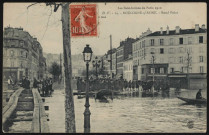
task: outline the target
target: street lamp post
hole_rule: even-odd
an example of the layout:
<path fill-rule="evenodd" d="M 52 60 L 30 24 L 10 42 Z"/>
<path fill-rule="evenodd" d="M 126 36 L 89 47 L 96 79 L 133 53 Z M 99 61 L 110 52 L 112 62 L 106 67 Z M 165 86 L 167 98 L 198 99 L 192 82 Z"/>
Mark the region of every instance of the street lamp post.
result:
<path fill-rule="evenodd" d="M 96 70 L 96 77 L 98 80 L 98 75 L 97 68 L 99 68 L 100 64 L 101 61 L 97 59 L 99 58 L 97 57 L 96 55 L 95 60 L 92 61 L 93 65 L 94 68 L 95 66 Z"/>
<path fill-rule="evenodd" d="M 85 133 L 89 133 L 90 131 L 90 116 L 91 114 L 89 108 L 90 107 L 89 100 L 89 80 L 88 76 L 89 66 L 89 62 L 91 61 L 92 53 L 93 53 L 90 47 L 88 46 L 90 45 L 86 45 L 86 47 L 84 49 L 83 54 L 84 62 L 86 62 L 86 101 L 84 107 L 85 105 L 84 118 L 84 131 Z"/>

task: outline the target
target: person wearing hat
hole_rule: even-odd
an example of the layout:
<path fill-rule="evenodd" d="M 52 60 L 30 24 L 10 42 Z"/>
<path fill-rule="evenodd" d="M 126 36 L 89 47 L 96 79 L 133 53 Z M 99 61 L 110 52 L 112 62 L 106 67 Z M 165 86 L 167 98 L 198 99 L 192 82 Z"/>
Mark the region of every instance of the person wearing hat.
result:
<path fill-rule="evenodd" d="M 196 99 L 202 99 L 202 95 L 201 92 L 202 88 L 201 90 L 200 88 L 196 95 Z"/>

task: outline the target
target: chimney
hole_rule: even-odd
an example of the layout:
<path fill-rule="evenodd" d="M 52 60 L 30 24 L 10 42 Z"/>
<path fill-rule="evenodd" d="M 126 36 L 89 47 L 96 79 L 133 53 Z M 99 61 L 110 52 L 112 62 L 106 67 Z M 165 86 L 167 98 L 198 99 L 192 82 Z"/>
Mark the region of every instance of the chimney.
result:
<path fill-rule="evenodd" d="M 169 34 L 169 27 L 167 26 L 166 34 Z"/>
<path fill-rule="evenodd" d="M 19 27 L 21 28 L 18 28 L 18 30 L 23 31 L 23 28 Z"/>
<path fill-rule="evenodd" d="M 160 34 L 163 34 L 163 28 L 161 26 L 160 30 Z"/>
<path fill-rule="evenodd" d="M 199 30 L 199 24 L 195 24 L 195 32 L 198 32 Z"/>
<path fill-rule="evenodd" d="M 205 24 L 203 24 L 201 28 L 201 29 L 205 30 Z"/>
<path fill-rule="evenodd" d="M 180 32 L 180 27 L 178 26 L 176 26 L 176 34 L 179 34 Z"/>
<path fill-rule="evenodd" d="M 147 35 L 151 34 L 153 32 L 149 29 L 151 28 L 148 28 L 147 33 Z"/>

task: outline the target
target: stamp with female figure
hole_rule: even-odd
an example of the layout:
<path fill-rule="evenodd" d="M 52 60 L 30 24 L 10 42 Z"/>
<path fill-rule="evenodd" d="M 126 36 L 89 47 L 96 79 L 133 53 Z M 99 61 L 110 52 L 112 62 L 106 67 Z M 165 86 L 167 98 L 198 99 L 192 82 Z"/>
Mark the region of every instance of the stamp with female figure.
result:
<path fill-rule="evenodd" d="M 87 36 L 97 36 L 97 13 L 96 4 L 85 4 L 81 5 L 70 5 L 70 12 L 71 20 L 70 18 L 71 24 L 71 35 L 72 37 Z"/>

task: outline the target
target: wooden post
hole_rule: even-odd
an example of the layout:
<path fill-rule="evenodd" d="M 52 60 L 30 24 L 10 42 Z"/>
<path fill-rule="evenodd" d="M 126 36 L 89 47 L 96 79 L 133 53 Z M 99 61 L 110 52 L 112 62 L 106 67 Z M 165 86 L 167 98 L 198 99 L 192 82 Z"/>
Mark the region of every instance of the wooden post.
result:
<path fill-rule="evenodd" d="M 76 131 L 75 120 L 74 103 L 73 97 L 72 80 L 72 72 L 71 55 L 71 50 L 70 37 L 69 22 L 70 18 L 69 13 L 70 12 L 69 7 L 69 3 L 65 3 L 63 4 L 62 5 L 62 21 L 63 39 L 63 48 L 64 62 L 65 80 L 65 132 L 68 133 L 75 133 Z"/>

